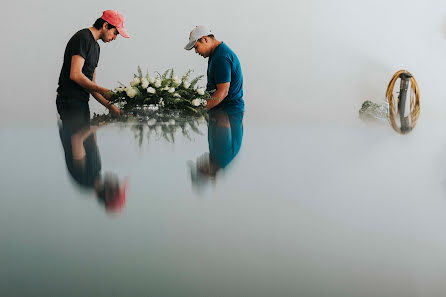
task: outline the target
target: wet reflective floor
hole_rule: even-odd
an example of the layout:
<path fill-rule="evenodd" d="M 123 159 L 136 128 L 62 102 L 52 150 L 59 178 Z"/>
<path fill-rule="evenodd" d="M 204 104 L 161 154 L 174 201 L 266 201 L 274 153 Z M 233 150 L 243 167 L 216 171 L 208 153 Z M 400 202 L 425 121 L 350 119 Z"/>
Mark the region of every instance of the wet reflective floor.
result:
<path fill-rule="evenodd" d="M 388 126 L 369 126 L 358 121 L 357 125 L 323 124 L 268 125 L 252 124 L 244 116 L 222 113 L 185 125 L 186 120 L 166 121 L 152 116 L 141 121 L 114 122 L 91 126 L 80 134 L 65 138 L 61 126 L 8 128 L 1 129 L 1 202 L 0 215 L 2 286 L 3 296 L 424 296 L 440 296 L 445 290 L 446 203 L 446 140 L 436 124 L 421 124 L 408 135 L 398 135 Z M 75 142 L 82 138 L 86 155 L 94 155 L 84 163 L 67 161 L 65 140 Z M 76 144 L 71 143 L 76 156 Z"/>

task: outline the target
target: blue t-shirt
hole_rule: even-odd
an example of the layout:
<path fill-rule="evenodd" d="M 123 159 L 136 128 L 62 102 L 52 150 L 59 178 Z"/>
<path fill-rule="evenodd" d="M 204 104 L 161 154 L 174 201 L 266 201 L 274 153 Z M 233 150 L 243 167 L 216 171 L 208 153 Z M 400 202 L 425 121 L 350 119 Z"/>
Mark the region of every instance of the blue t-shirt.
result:
<path fill-rule="evenodd" d="M 209 57 L 207 75 L 207 91 L 217 90 L 217 84 L 230 82 L 230 85 L 228 94 L 218 106 L 230 106 L 236 108 L 240 111 L 244 112 L 243 89 L 243 77 L 240 62 L 235 54 L 223 41 L 215 50 L 212 56 Z"/>

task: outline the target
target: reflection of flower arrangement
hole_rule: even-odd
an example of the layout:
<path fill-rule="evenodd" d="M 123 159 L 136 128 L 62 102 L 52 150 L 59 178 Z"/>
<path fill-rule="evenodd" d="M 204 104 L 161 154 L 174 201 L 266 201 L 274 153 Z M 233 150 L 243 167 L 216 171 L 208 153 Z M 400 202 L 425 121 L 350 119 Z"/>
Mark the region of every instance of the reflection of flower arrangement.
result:
<path fill-rule="evenodd" d="M 177 133 L 181 132 L 183 136 L 189 140 L 193 140 L 191 136 L 194 133 L 199 135 L 203 135 L 199 128 L 203 124 L 207 122 L 207 114 L 201 115 L 186 115 L 182 112 L 175 110 L 162 110 L 157 106 L 152 104 L 148 105 L 137 106 L 130 111 L 126 112 L 120 117 L 115 117 L 109 114 L 94 114 L 90 124 L 95 125 L 100 125 L 106 123 L 117 123 L 122 127 L 130 127 L 133 132 L 138 143 L 141 147 L 145 134 L 148 140 L 153 136 L 157 139 L 163 139 L 173 143 Z"/>
<path fill-rule="evenodd" d="M 359 114 L 360 118 L 366 121 L 374 120 L 383 122 L 388 123 L 389 121 L 389 106 L 387 102 L 385 102 L 375 103 L 369 100 L 367 100 L 363 102 L 363 103 L 360 110 L 359 109 Z"/>
<path fill-rule="evenodd" d="M 181 131 L 182 135 L 188 139 L 188 140 L 192 140 L 191 136 L 191 132 L 201 135 L 203 135 L 199 128 L 200 124 L 206 123 L 206 118 L 202 116 L 200 117 L 188 117 L 165 113 L 157 113 L 152 117 L 146 121 L 145 125 L 141 125 L 137 128 L 141 131 L 140 135 L 143 136 L 143 131 L 147 131 L 146 136 L 147 134 L 148 140 L 152 134 L 157 138 L 163 138 L 168 141 L 173 143 L 175 140 L 175 134 Z M 140 141 L 142 142 L 142 138 Z"/>
<path fill-rule="evenodd" d="M 211 98 L 210 94 L 202 88 L 196 88 L 196 85 L 203 76 L 198 76 L 189 82 L 188 80 L 192 70 L 183 75 L 181 79 L 176 76 L 173 69 L 168 69 L 163 74 L 157 73 L 154 78 L 150 77 L 148 72 L 144 77 L 140 68 L 138 65 L 138 74 L 134 74 L 134 79 L 127 86 L 121 83 L 119 87 L 115 89 L 115 92 L 111 99 L 112 102 L 119 102 L 123 103 L 125 108 L 140 106 L 144 104 L 152 104 L 161 108 L 190 111 L 197 113 L 202 114 L 206 105 L 207 100 Z"/>

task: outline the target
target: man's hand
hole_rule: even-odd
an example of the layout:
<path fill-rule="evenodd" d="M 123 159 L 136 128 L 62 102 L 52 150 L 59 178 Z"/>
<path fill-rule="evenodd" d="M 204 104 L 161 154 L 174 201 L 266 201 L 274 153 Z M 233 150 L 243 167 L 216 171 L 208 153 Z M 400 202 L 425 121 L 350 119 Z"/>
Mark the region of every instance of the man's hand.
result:
<path fill-rule="evenodd" d="M 207 101 L 206 110 L 209 110 L 216 106 L 228 95 L 230 84 L 230 82 L 225 82 L 227 83 L 223 83 L 217 84 L 217 89 L 212 95 L 211 99 Z"/>
<path fill-rule="evenodd" d="M 116 116 L 121 116 L 123 113 L 123 111 L 119 108 L 114 105 L 111 105 L 107 108 L 109 108 L 110 113 Z"/>
<path fill-rule="evenodd" d="M 108 90 L 103 92 L 102 91 L 102 96 L 108 100 L 112 99 L 111 98 L 114 94 L 114 92 L 110 90 Z"/>

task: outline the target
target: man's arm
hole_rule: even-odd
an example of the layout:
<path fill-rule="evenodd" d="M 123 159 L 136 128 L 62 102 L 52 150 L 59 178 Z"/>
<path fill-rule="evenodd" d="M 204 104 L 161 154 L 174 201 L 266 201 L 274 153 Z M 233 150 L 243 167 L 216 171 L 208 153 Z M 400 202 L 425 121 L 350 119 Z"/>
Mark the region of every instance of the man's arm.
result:
<path fill-rule="evenodd" d="M 228 95 L 230 85 L 230 82 L 216 84 L 217 88 L 216 92 L 212 95 L 211 99 L 207 101 L 207 108 L 210 109 L 216 106 Z"/>
<path fill-rule="evenodd" d="M 82 129 L 71 136 L 72 152 L 72 154 L 73 160 L 77 161 L 81 160 L 85 157 L 86 153 L 85 151 L 84 144 L 83 144 L 85 140 L 89 135 L 93 133 L 96 143 L 96 138 L 95 133 L 98 127 L 96 126 L 90 126 L 92 127 Z"/>
<path fill-rule="evenodd" d="M 99 92 L 91 91 L 92 96 L 101 104 L 107 108 L 108 108 L 111 113 L 115 115 L 121 115 L 123 111 L 114 105 L 102 95 Z M 93 83 L 96 84 L 96 79 L 95 81 L 96 75 L 96 68 L 93 75 Z"/>
<path fill-rule="evenodd" d="M 72 80 L 82 87 L 88 90 L 92 93 L 95 92 L 109 98 L 112 92 L 109 90 L 96 84 L 95 82 L 89 79 L 82 73 L 82 69 L 86 60 L 80 55 L 74 55 L 71 60 L 70 79 Z"/>

